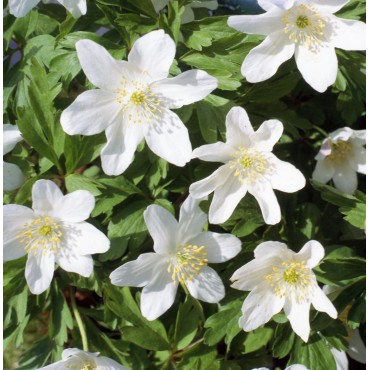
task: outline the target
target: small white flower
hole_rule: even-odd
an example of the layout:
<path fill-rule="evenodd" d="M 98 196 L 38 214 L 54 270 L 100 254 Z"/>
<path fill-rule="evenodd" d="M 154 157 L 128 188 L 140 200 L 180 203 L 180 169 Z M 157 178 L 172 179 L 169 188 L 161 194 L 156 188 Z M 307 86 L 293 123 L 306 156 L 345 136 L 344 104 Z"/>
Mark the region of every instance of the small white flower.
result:
<path fill-rule="evenodd" d="M 267 12 L 260 15 L 252 15 L 230 16 L 227 24 L 241 32 L 248 33 L 266 35 L 266 39 L 258 46 L 250 51 L 242 65 L 241 72 L 249 82 L 258 82 L 266 80 L 275 74 L 279 66 L 294 55 L 298 68 L 306 82 L 319 92 L 323 92 L 336 81 L 338 66 L 335 48 L 347 50 L 365 50 L 366 46 L 365 39 L 366 27 L 364 22 L 339 18 L 333 15 L 345 5 L 350 0 L 329 0 L 325 1 L 319 0 L 258 0 L 259 5 Z"/>
<path fill-rule="evenodd" d="M 189 191 L 193 197 L 199 199 L 214 191 L 214 195 L 209 212 L 209 219 L 211 223 L 223 223 L 229 218 L 239 202 L 249 192 L 254 196 L 259 204 L 264 219 L 267 224 L 277 224 L 281 218 L 281 211 L 275 195 L 273 189 L 290 193 L 297 191 L 305 186 L 305 179 L 301 172 L 291 164 L 280 160 L 271 152 L 274 145 L 279 139 L 283 131 L 283 124 L 277 120 L 265 121 L 255 133 L 244 108 L 233 107 L 227 115 L 226 120 L 226 143 L 220 142 L 202 146 L 194 150 L 193 157 L 208 161 L 225 163 L 221 167 L 208 177 L 191 185 Z"/>
<path fill-rule="evenodd" d="M 18 166 L 12 163 L 8 163 L 4 161 L 3 164 L 3 191 L 12 191 L 18 189 L 24 182 L 24 177 L 22 172 Z M 19 142 L 23 140 L 21 134 L 16 125 L 4 124 L 3 127 L 3 155 L 9 153 L 15 146 Z"/>
<path fill-rule="evenodd" d="M 16 17 L 23 17 L 33 8 L 41 1 L 39 0 L 9 0 L 9 12 Z M 78 18 L 82 15 L 86 14 L 87 9 L 86 4 L 86 0 L 56 0 L 63 6 L 72 14 L 74 18 Z M 49 0 L 41 0 L 45 3 L 49 2 Z"/>
<path fill-rule="evenodd" d="M 217 87 L 217 79 L 200 70 L 190 70 L 172 78 L 167 78 L 176 50 L 174 41 L 160 29 L 147 34 L 135 42 L 128 56 L 128 61 L 120 61 L 113 59 L 103 47 L 90 40 L 81 40 L 76 43 L 77 53 L 82 67 L 89 80 L 101 89 L 90 90 L 83 93 L 62 113 L 61 121 L 64 131 L 71 135 L 77 134 L 94 135 L 104 130 L 108 141 L 101 153 L 103 171 L 109 175 L 118 175 L 124 172 L 132 161 L 137 146 L 144 138 L 152 151 L 169 162 L 178 166 L 184 166 L 191 158 L 191 145 L 187 129 L 177 115 L 170 110 L 201 100 Z"/>
<path fill-rule="evenodd" d="M 242 316 L 239 320 L 239 326 L 249 332 L 268 322 L 272 316 L 278 313 L 283 309 L 292 326 L 293 331 L 307 343 L 310 331 L 309 314 L 311 302 L 316 310 L 327 313 L 332 319 L 337 317 L 337 310 L 318 285 L 313 269 L 321 260 L 324 256 L 324 249 L 319 242 L 312 240 L 305 244 L 299 253 L 295 253 L 283 243 L 272 241 L 261 243 L 254 251 L 255 259 L 238 269 L 231 278 L 233 282 L 232 287 L 241 290 L 251 291 L 242 306 Z"/>
<path fill-rule="evenodd" d="M 83 221 L 88 218 L 95 205 L 95 200 L 92 194 L 84 190 L 78 190 L 66 195 L 63 194 L 56 184 L 49 180 L 37 180 L 33 186 L 32 191 L 32 209 L 21 205 L 10 204 L 4 206 L 3 224 L 4 222 L 3 251 L 4 261 L 14 260 L 28 254 L 25 272 L 25 276 L 31 292 L 36 295 L 44 292 L 50 285 L 54 272 L 54 264 L 56 263 L 65 270 L 79 274 L 87 278 L 93 273 L 93 262 L 91 254 L 106 252 L 109 248 L 109 239 L 100 231 L 90 224 Z"/>
<path fill-rule="evenodd" d="M 296 364 L 289 366 L 284 370 L 310 370 L 308 369 L 303 365 L 299 364 Z M 269 370 L 268 368 L 264 367 L 263 368 L 253 369 L 254 370 Z"/>
<path fill-rule="evenodd" d="M 62 352 L 62 360 L 41 368 L 37 370 L 60 370 L 64 369 L 69 370 L 128 370 L 127 368 L 119 364 L 115 361 L 109 358 L 103 356 L 99 356 L 99 352 L 94 353 L 86 352 L 76 348 L 72 348 L 66 349 Z"/>
<path fill-rule="evenodd" d="M 353 194 L 357 188 L 357 173 L 366 174 L 366 151 L 364 147 L 366 143 L 366 130 L 353 130 L 349 127 L 345 127 L 332 132 L 324 141 L 319 152 L 315 158 L 317 162 L 313 175 L 313 179 L 320 182 L 325 183 L 332 179 L 336 188 L 345 193 Z"/>
<path fill-rule="evenodd" d="M 182 13 L 181 20 L 181 24 L 183 24 L 191 22 L 195 20 L 195 17 L 193 9 L 196 8 L 205 8 L 210 10 L 214 10 L 217 9 L 218 5 L 218 1 L 216 0 L 209 0 L 207 1 L 194 1 L 189 4 L 185 5 L 183 15 Z M 171 0 L 152 0 L 153 5 L 155 10 L 157 13 L 161 10 L 166 6 L 167 6 L 170 1 Z"/>
<path fill-rule="evenodd" d="M 180 209 L 179 223 L 166 209 L 156 205 L 150 205 L 144 213 L 144 218 L 149 231 L 154 241 L 154 253 L 141 254 L 137 260 L 126 263 L 111 273 L 110 277 L 112 284 L 120 286 L 127 286 L 144 287 L 141 296 L 141 312 L 149 321 L 157 318 L 170 308 L 174 301 L 177 288 L 179 283 L 185 285 L 192 296 L 200 300 L 211 303 L 219 302 L 223 298 L 225 293 L 223 284 L 217 273 L 209 267 L 207 263 L 220 263 L 231 259 L 241 251 L 241 240 L 230 234 L 220 234 L 212 232 L 201 232 L 206 221 L 207 217 L 198 207 L 199 201 L 196 201 L 189 196 Z"/>

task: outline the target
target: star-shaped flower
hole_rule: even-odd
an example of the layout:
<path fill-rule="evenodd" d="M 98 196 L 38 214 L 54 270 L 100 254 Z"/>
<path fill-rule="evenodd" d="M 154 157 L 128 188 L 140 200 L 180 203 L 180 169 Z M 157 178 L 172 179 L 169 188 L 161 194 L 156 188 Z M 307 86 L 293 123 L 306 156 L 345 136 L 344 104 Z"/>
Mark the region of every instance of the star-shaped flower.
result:
<path fill-rule="evenodd" d="M 12 191 L 17 189 L 23 184 L 24 180 L 23 174 L 21 170 L 17 165 L 3 161 L 3 187 L 4 191 Z M 3 156 L 13 150 L 15 146 L 18 142 L 22 141 L 22 137 L 20 132 L 17 127 L 18 126 L 7 124 L 3 124 Z"/>
<path fill-rule="evenodd" d="M 28 14 L 28 12 L 38 4 L 40 0 L 9 0 L 9 12 L 16 17 L 22 17 Z M 87 9 L 86 4 L 86 0 L 56 0 L 63 6 L 72 14 L 74 18 L 78 18 L 82 15 L 86 14 Z M 42 0 L 45 3 L 49 2 L 49 0 Z"/>
<path fill-rule="evenodd" d="M 3 252 L 4 261 L 17 259 L 27 254 L 28 255 L 25 272 L 25 276 L 31 292 L 35 294 L 41 294 L 49 287 L 53 276 L 55 263 L 67 271 L 76 273 L 88 278 L 93 272 L 93 262 L 91 254 L 106 252 L 109 248 L 109 239 L 100 231 L 90 224 L 84 221 L 88 218 L 95 205 L 95 200 L 92 194 L 84 190 L 78 190 L 66 195 L 63 194 L 56 184 L 49 180 L 37 180 L 33 186 L 32 191 L 33 204 L 31 209 L 25 206 L 12 204 L 4 206 L 3 223 L 4 221 Z"/>
<path fill-rule="evenodd" d="M 280 208 L 273 190 L 275 189 L 289 193 L 299 191 L 305 184 L 305 179 L 301 172 L 289 163 L 281 161 L 271 152 L 274 145 L 279 139 L 283 131 L 283 124 L 277 120 L 265 121 L 255 133 L 244 108 L 233 107 L 227 115 L 226 120 L 226 143 L 219 142 L 202 146 L 194 150 L 193 157 L 208 161 L 225 163 L 221 167 L 208 177 L 191 185 L 189 191 L 194 198 L 199 199 L 215 191 L 209 212 L 209 219 L 211 223 L 223 223 L 229 218 L 239 202 L 249 192 L 254 196 L 259 204 L 265 223 L 274 224 L 280 222 L 281 216 Z"/>
<path fill-rule="evenodd" d="M 311 303 L 317 311 L 326 312 L 332 319 L 337 317 L 337 310 L 318 285 L 315 275 L 312 269 L 319 264 L 324 255 L 324 249 L 319 242 L 312 240 L 305 244 L 299 253 L 295 253 L 283 243 L 272 241 L 262 242 L 254 251 L 255 259 L 240 268 L 231 276 L 233 282 L 232 287 L 241 290 L 251 291 L 242 306 L 242 316 L 239 320 L 239 326 L 249 332 L 268 322 L 272 316 L 278 313 L 283 309 L 295 333 L 307 342 L 310 330 L 309 315 Z"/>
<path fill-rule="evenodd" d="M 167 78 L 176 50 L 174 41 L 160 29 L 147 34 L 136 41 L 128 56 L 128 61 L 120 61 L 113 59 L 103 47 L 90 40 L 81 40 L 76 43 L 77 53 L 82 67 L 89 80 L 100 88 L 82 93 L 62 114 L 61 121 L 64 130 L 69 134 L 94 135 L 104 130 L 108 141 L 101 153 L 103 171 L 109 175 L 118 175 L 124 172 L 132 161 L 137 146 L 144 138 L 152 151 L 169 162 L 178 166 L 184 166 L 191 158 L 191 145 L 187 129 L 177 115 L 170 110 L 201 100 L 217 87 L 217 79 L 200 70 L 190 70 L 172 78 Z"/>
<path fill-rule="evenodd" d="M 69 349 L 65 349 L 62 353 L 62 360 L 41 368 L 37 370 L 59 370 L 63 369 L 78 370 L 128 370 L 127 368 L 119 364 L 115 361 L 109 358 L 103 356 L 99 356 L 99 352 L 94 353 L 83 351 L 74 347 Z"/>
<path fill-rule="evenodd" d="M 329 137 L 325 139 L 318 154 L 315 158 L 317 162 L 313 175 L 313 179 L 322 183 L 326 183 L 332 179 L 336 188 L 345 193 L 353 194 L 357 188 L 358 183 L 356 172 L 366 175 L 366 151 L 364 147 L 366 143 L 366 130 L 353 130 L 348 127 L 343 127 L 329 134 Z"/>
<path fill-rule="evenodd" d="M 217 303 L 223 298 L 225 293 L 222 281 L 218 275 L 208 264 L 213 263 L 220 263 L 231 259 L 241 251 L 241 240 L 230 234 L 220 234 L 212 232 L 202 232 L 207 217 L 198 207 L 199 201 L 196 201 L 189 196 L 180 209 L 179 222 L 165 209 L 157 205 L 150 205 L 144 213 L 144 218 L 149 231 L 154 241 L 154 253 L 146 253 L 139 256 L 137 260 L 126 263 L 111 273 L 110 278 L 113 285 L 124 286 L 144 287 L 141 296 L 141 313 L 149 320 L 155 320 L 171 307 L 174 301 L 177 289 L 179 283 L 185 285 L 191 295 L 196 298 L 209 303 Z"/>
<path fill-rule="evenodd" d="M 336 81 L 338 65 L 335 48 L 346 50 L 365 50 L 366 46 L 365 39 L 365 23 L 358 21 L 339 18 L 333 15 L 345 5 L 350 0 L 258 0 L 259 5 L 267 12 L 260 15 L 251 15 L 231 16 L 228 20 L 228 25 L 242 32 L 246 33 L 266 35 L 266 39 L 258 46 L 251 50 L 242 64 L 241 72 L 249 82 L 258 82 L 266 80 L 275 74 L 279 66 L 294 55 L 298 68 L 306 82 L 319 92 L 323 92 Z"/>

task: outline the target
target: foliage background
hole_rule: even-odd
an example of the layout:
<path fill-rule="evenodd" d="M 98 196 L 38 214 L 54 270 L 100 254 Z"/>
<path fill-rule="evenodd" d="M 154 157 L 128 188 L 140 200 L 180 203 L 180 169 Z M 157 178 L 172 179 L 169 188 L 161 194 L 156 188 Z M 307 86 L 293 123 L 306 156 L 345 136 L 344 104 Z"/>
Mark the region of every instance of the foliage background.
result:
<path fill-rule="evenodd" d="M 231 232 L 243 241 L 242 253 L 229 262 L 213 266 L 223 279 L 227 295 L 218 306 L 199 302 L 179 290 L 174 306 L 158 320 L 149 323 L 139 312 L 140 289 L 113 287 L 107 278 L 113 269 L 145 252 L 152 251 L 152 240 L 147 231 L 142 214 L 148 205 L 156 203 L 176 214 L 187 195 L 190 184 L 209 175 L 219 165 L 193 160 L 181 169 L 157 157 L 143 144 L 138 149 L 134 161 L 123 175 L 111 178 L 102 172 L 99 153 L 105 141 L 104 133 L 91 137 L 69 136 L 64 133 L 59 122 L 60 113 L 84 90 L 93 88 L 81 71 L 74 45 L 76 41 L 87 38 L 100 43 L 117 59 L 125 58 L 135 40 L 151 30 L 162 28 L 177 42 L 176 60 L 170 69 L 173 76 L 192 67 L 205 70 L 219 79 L 219 88 L 203 101 L 176 111 L 188 128 L 193 148 L 225 138 L 225 116 L 232 106 L 244 106 L 256 128 L 266 119 L 277 118 L 284 123 L 284 134 L 273 152 L 281 159 L 292 163 L 303 172 L 307 180 L 311 178 L 317 153 L 325 134 L 343 126 L 364 130 L 365 58 L 363 53 L 337 50 L 340 68 L 336 83 L 323 94 L 315 92 L 301 77 L 292 59 L 284 63 L 273 78 L 261 83 L 249 85 L 240 74 L 240 66 L 247 53 L 263 39 L 259 36 L 242 34 L 227 26 L 227 14 L 254 14 L 262 11 L 252 2 L 232 0 L 219 1 L 220 6 L 211 17 L 206 9 L 196 9 L 197 22 L 180 25 L 181 9 L 192 0 L 172 0 L 166 12 L 156 14 L 150 0 L 88 0 L 88 14 L 75 21 L 60 5 L 41 3 L 24 18 L 17 19 L 6 13 L 4 17 L 4 122 L 17 123 L 24 139 L 5 159 L 20 166 L 27 179 L 19 191 L 4 194 L 4 202 L 31 205 L 31 187 L 37 179 L 52 179 L 66 192 L 84 188 L 96 196 L 96 206 L 89 221 L 108 235 L 112 247 L 107 253 L 94 256 L 95 264 L 94 274 L 89 280 L 57 268 L 50 290 L 38 296 L 30 294 L 24 278 L 25 258 L 4 264 L 4 369 L 35 369 L 60 359 L 63 348 L 82 346 L 78 329 L 71 310 L 70 295 L 74 294 L 88 334 L 89 347 L 133 369 L 235 370 L 266 366 L 285 366 L 286 362 L 306 364 L 310 370 L 336 369 L 329 345 L 341 350 L 347 349 L 347 328 L 358 328 L 365 340 L 365 224 L 365 178 L 359 176 L 359 190 L 351 197 L 329 186 L 308 181 L 304 189 L 294 194 L 277 193 L 282 210 L 282 222 L 273 226 L 265 225 L 254 197 L 245 197 L 227 222 L 221 225 L 209 225 L 209 229 L 218 232 Z M 283 314 L 276 315 L 271 322 L 251 333 L 244 333 L 237 325 L 242 302 L 248 293 L 230 289 L 229 278 L 236 269 L 252 259 L 254 248 L 264 240 L 282 240 L 296 252 L 309 239 L 319 240 L 326 249 L 325 259 L 315 272 L 320 283 L 340 286 L 342 290 L 333 303 L 340 313 L 350 304 L 349 313 L 340 320 L 331 320 L 324 314 L 311 312 L 311 335 L 306 345 L 295 335 Z M 352 0 L 340 12 L 339 17 L 365 20 L 365 0 Z M 351 362 L 352 369 L 361 369 L 360 364 Z M 210 201 L 201 203 L 206 212 Z"/>

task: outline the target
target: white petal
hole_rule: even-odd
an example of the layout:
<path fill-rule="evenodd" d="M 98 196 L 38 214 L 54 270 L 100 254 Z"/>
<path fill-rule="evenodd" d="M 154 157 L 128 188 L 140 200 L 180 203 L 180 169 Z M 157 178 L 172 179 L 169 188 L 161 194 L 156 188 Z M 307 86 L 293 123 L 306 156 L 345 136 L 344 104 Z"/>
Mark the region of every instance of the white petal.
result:
<path fill-rule="evenodd" d="M 17 143 L 23 140 L 23 139 L 19 130 L 17 126 L 15 125 L 8 124 L 4 124 L 3 127 L 3 155 L 7 154 L 8 153 L 14 148 Z"/>
<path fill-rule="evenodd" d="M 110 246 L 110 242 L 104 233 L 99 230 L 94 226 L 86 222 L 70 223 L 64 222 L 62 231 L 64 243 L 71 249 L 77 253 L 81 255 L 85 255 L 99 253 L 103 253 L 107 251 Z"/>
<path fill-rule="evenodd" d="M 180 209 L 179 221 L 179 225 L 177 239 L 178 242 L 183 243 L 188 242 L 192 238 L 197 235 L 201 232 L 207 220 L 207 215 L 201 210 L 199 206 L 199 202 L 204 199 L 195 199 L 189 195 L 182 205 Z"/>
<path fill-rule="evenodd" d="M 353 194 L 357 188 L 358 183 L 357 179 L 357 175 L 355 171 L 355 170 L 352 169 L 348 163 L 342 163 L 341 165 L 336 167 L 336 170 L 333 177 L 333 181 L 336 188 L 345 193 L 349 194 Z"/>
<path fill-rule="evenodd" d="M 13 191 L 19 188 L 24 182 L 24 176 L 20 168 L 16 165 L 11 163 L 3 162 L 3 190 L 6 191 Z"/>
<path fill-rule="evenodd" d="M 120 110 L 121 106 L 116 100 L 116 94 L 109 91 L 98 89 L 86 91 L 79 95 L 71 105 L 63 111 L 60 120 L 64 131 L 70 135 L 82 134 L 83 135 L 94 135 L 103 131 L 109 126 L 116 123 L 118 125 L 120 121 L 120 116 L 122 113 Z"/>
<path fill-rule="evenodd" d="M 94 360 L 99 370 L 128 370 L 127 368 L 121 365 L 115 361 L 109 358 L 102 356 L 100 357 L 98 357 Z"/>
<path fill-rule="evenodd" d="M 73 222 L 80 222 L 86 220 L 90 215 L 95 206 L 95 199 L 93 195 L 88 191 L 84 190 L 78 190 L 64 196 L 59 202 L 56 206 L 53 215 L 64 221 Z"/>
<path fill-rule="evenodd" d="M 37 180 L 32 188 L 32 208 L 35 212 L 35 213 L 40 215 L 47 214 L 52 214 L 56 205 L 60 204 L 64 196 L 62 192 L 58 186 L 54 182 L 50 180 Z"/>
<path fill-rule="evenodd" d="M 318 181 L 325 184 L 333 178 L 335 170 L 331 160 L 329 159 L 325 159 L 321 160 L 318 160 L 312 175 L 313 180 Z"/>
<path fill-rule="evenodd" d="M 309 337 L 310 329 L 309 316 L 310 302 L 303 302 L 299 304 L 294 300 L 289 300 L 287 299 L 284 306 L 284 310 L 287 317 L 291 325 L 294 332 L 305 342 L 307 342 Z"/>
<path fill-rule="evenodd" d="M 172 214 L 162 207 L 157 205 L 151 205 L 147 207 L 144 213 L 144 219 L 147 226 L 149 232 L 154 241 L 154 249 L 157 253 L 164 254 L 168 254 L 174 251 L 177 243 L 178 223 Z"/>
<path fill-rule="evenodd" d="M 209 219 L 210 223 L 219 224 L 225 222 L 232 214 L 238 204 L 242 198 L 246 195 L 247 191 L 247 186 L 239 181 L 237 177 L 234 176 L 233 172 L 229 171 L 226 178 L 224 183 L 216 188 L 214 194 L 211 205 L 209 211 Z"/>
<path fill-rule="evenodd" d="M 317 266 L 324 257 L 325 253 L 325 251 L 322 245 L 318 241 L 314 240 L 310 240 L 304 245 L 296 256 L 301 260 L 305 261 L 307 266 L 308 267 L 312 269 L 313 268 Z"/>
<path fill-rule="evenodd" d="M 98 87 L 115 93 L 116 88 L 118 87 L 125 70 L 125 68 L 129 68 L 126 63 L 128 62 L 115 60 L 104 47 L 91 40 L 83 39 L 76 42 L 76 50 L 82 68 L 89 81 Z"/>
<path fill-rule="evenodd" d="M 151 86 L 151 90 L 163 103 L 167 108 L 172 109 L 180 108 L 184 105 L 188 105 L 203 99 L 215 89 L 217 88 L 217 79 L 211 76 L 207 73 L 201 70 L 189 70 L 173 78 L 168 78 L 155 82 Z"/>
<path fill-rule="evenodd" d="M 349 158 L 349 163 L 352 168 L 357 172 L 364 174 L 366 174 L 366 150 L 365 148 L 353 145 L 350 157 Z"/>
<path fill-rule="evenodd" d="M 131 163 L 133 160 L 137 146 L 142 140 L 144 136 L 142 125 L 131 125 L 129 128 L 126 122 L 122 121 L 108 127 L 105 132 L 108 141 L 101 151 L 101 158 L 103 171 L 108 175 L 119 175 L 123 173 Z"/>
<path fill-rule="evenodd" d="M 243 15 L 231 16 L 228 18 L 227 25 L 241 32 L 249 34 L 253 34 L 268 35 L 279 30 L 283 29 L 285 25 L 282 20 L 283 16 L 283 11 L 276 7 L 265 13 L 257 15 Z"/>
<path fill-rule="evenodd" d="M 160 157 L 175 165 L 182 167 L 188 162 L 190 161 L 192 154 L 192 149 L 187 128 L 185 126 L 178 116 L 170 110 L 164 109 L 161 117 L 151 124 L 146 126 L 145 138 L 148 145 L 151 150 Z"/>
<path fill-rule="evenodd" d="M 225 295 L 225 291 L 224 286 L 222 281 L 218 275 L 213 269 L 208 266 L 204 266 L 200 271 L 199 275 L 195 276 L 192 280 L 186 280 L 185 283 L 188 289 L 190 294 L 195 298 L 209 303 L 216 303 L 223 299 Z"/>
<path fill-rule="evenodd" d="M 347 370 L 349 369 L 348 365 L 348 359 L 345 351 L 341 351 L 336 349 L 333 347 L 329 349 L 332 353 L 336 364 L 336 370 Z"/>
<path fill-rule="evenodd" d="M 274 8 L 275 6 L 271 0 L 257 0 L 258 5 L 263 9 L 263 10 L 268 11 Z"/>
<path fill-rule="evenodd" d="M 283 124 L 279 121 L 275 119 L 271 119 L 263 122 L 256 132 L 250 135 L 251 144 L 254 149 L 261 151 L 270 152 L 273 148 L 280 138 L 282 134 L 284 129 Z"/>
<path fill-rule="evenodd" d="M 280 207 L 275 194 L 270 184 L 266 182 L 260 183 L 254 186 L 250 185 L 248 186 L 248 190 L 256 199 L 261 209 L 262 215 L 266 223 L 272 225 L 279 223 L 281 219 L 281 212 Z"/>
<path fill-rule="evenodd" d="M 137 40 L 134 44 L 128 56 L 128 61 L 148 74 L 152 81 L 156 81 L 167 77 L 169 72 L 170 67 L 175 57 L 176 47 L 174 41 L 162 30 L 157 30 L 146 34 Z"/>
<path fill-rule="evenodd" d="M 255 132 L 250 122 L 247 112 L 243 108 L 239 107 L 233 107 L 228 113 L 226 117 L 226 143 L 234 148 L 243 147 L 247 147 L 250 145 L 250 141 L 249 136 Z"/>
<path fill-rule="evenodd" d="M 266 258 L 276 256 L 281 256 L 287 254 L 285 253 L 290 253 L 286 244 L 281 242 L 273 241 L 267 241 L 260 244 L 255 248 L 254 253 L 255 258 Z"/>
<path fill-rule="evenodd" d="M 208 177 L 204 179 L 194 183 L 190 185 L 189 190 L 191 196 L 197 199 L 200 199 L 206 197 L 218 187 L 222 185 L 226 180 L 230 172 L 229 165 L 224 165 L 220 167 Z"/>
<path fill-rule="evenodd" d="M 55 257 L 54 253 L 49 252 L 45 254 L 39 252 L 35 255 L 33 252 L 29 253 L 26 265 L 25 274 L 26 280 L 30 290 L 34 294 L 40 294 L 47 290 L 50 285 L 54 272 L 54 267 Z"/>
<path fill-rule="evenodd" d="M 25 245 L 21 243 L 19 238 L 17 238 L 19 232 L 24 228 L 24 224 L 33 220 L 34 220 L 35 216 L 33 211 L 27 207 L 19 205 L 10 204 L 3 207 L 3 262 L 7 261 L 17 259 L 25 255 L 26 253 L 24 249 Z"/>
<path fill-rule="evenodd" d="M 118 286 L 127 286 L 142 287 L 149 284 L 155 275 L 159 268 L 163 268 L 162 264 L 165 257 L 162 255 L 155 253 L 144 253 L 139 256 L 136 260 L 128 262 L 119 267 L 113 271 L 110 275 L 111 283 Z"/>
<path fill-rule="evenodd" d="M 158 267 L 158 271 L 152 279 L 150 283 L 143 288 L 141 299 L 141 312 L 144 317 L 149 320 L 155 320 L 170 308 L 174 302 L 178 284 L 173 281 L 170 274 L 167 270 L 167 264 L 164 258 L 162 265 Z"/>
<path fill-rule="evenodd" d="M 91 255 L 82 255 L 78 254 L 75 250 L 66 245 L 61 244 L 61 249 L 57 252 L 56 257 L 56 262 L 60 267 L 66 271 L 76 273 L 86 278 L 90 276 L 93 272 L 93 261 Z"/>
<path fill-rule="evenodd" d="M 286 10 L 292 7 L 294 4 L 296 0 L 270 0 L 270 2 L 281 9 L 285 9 Z"/>
<path fill-rule="evenodd" d="M 281 30 L 266 37 L 266 39 L 258 46 L 251 50 L 245 59 L 242 65 L 241 70 L 242 75 L 246 77 L 247 81 L 252 83 L 264 81 L 273 76 L 281 64 L 293 56 L 295 48 L 295 43 L 289 40 Z"/>
<path fill-rule="evenodd" d="M 23 17 L 34 7 L 38 4 L 40 0 L 9 0 L 9 12 L 16 17 Z"/>
<path fill-rule="evenodd" d="M 258 258 L 254 259 L 238 269 L 234 273 L 229 280 L 233 281 L 232 288 L 245 291 L 250 291 L 257 287 L 260 283 L 264 281 L 264 276 L 268 275 L 272 270 L 272 266 L 281 261 L 276 257 L 268 257 L 266 258 Z"/>
<path fill-rule="evenodd" d="M 216 143 L 204 145 L 193 150 L 192 158 L 198 158 L 205 161 L 214 162 L 221 162 L 226 163 L 230 160 L 230 156 L 235 152 L 235 149 L 228 145 L 222 142 L 216 142 Z"/>
<path fill-rule="evenodd" d="M 330 40 L 331 45 L 337 48 L 345 50 L 366 50 L 366 27 L 365 23 L 358 21 L 354 20 L 342 19 L 334 16 L 330 16 L 332 28 L 333 26 L 333 31 Z"/>
<path fill-rule="evenodd" d="M 193 245 L 204 246 L 204 250 L 206 251 L 207 255 L 206 257 L 209 263 L 219 263 L 227 261 L 236 256 L 241 250 L 241 242 L 238 238 L 231 234 L 222 234 L 211 232 L 203 232 L 190 240 L 189 243 Z"/>
<path fill-rule="evenodd" d="M 306 368 L 306 366 L 299 364 L 296 364 L 289 366 L 284 370 L 310 370 Z"/>
<path fill-rule="evenodd" d="M 335 13 L 339 10 L 350 1 L 348 0 L 310 0 L 311 4 L 317 6 L 317 8 L 321 11 L 319 12 L 331 13 Z"/>
<path fill-rule="evenodd" d="M 273 189 L 279 190 L 284 192 L 291 193 L 295 192 L 303 188 L 306 182 L 305 178 L 301 172 L 294 166 L 288 162 L 282 161 L 274 156 L 273 162 L 276 167 L 276 172 L 272 174 L 270 181 Z"/>
<path fill-rule="evenodd" d="M 86 0 L 58 0 L 73 16 L 74 18 L 78 18 L 82 15 L 86 14 L 87 11 Z"/>
<path fill-rule="evenodd" d="M 347 352 L 350 357 L 359 362 L 365 364 L 366 362 L 366 349 L 361 337 L 358 329 L 355 329 L 349 339 L 349 347 Z"/>
<path fill-rule="evenodd" d="M 319 92 L 323 92 L 331 85 L 335 82 L 337 75 L 338 67 L 338 63 L 334 47 L 327 45 L 318 46 L 314 51 L 302 46 L 297 46 L 295 54 L 296 63 L 298 68 L 306 82 L 314 89 Z"/>
<path fill-rule="evenodd" d="M 62 360 L 65 360 L 71 356 L 75 355 L 76 356 L 83 355 L 83 356 L 87 355 L 85 354 L 90 352 L 87 352 L 86 352 L 77 348 L 70 348 L 63 350 L 62 355 Z M 99 354 L 99 352 L 96 353 Z"/>
<path fill-rule="evenodd" d="M 243 315 L 239 320 L 239 325 L 243 330 L 248 332 L 253 330 L 268 322 L 272 316 L 280 312 L 284 303 L 284 299 L 275 295 L 267 283 L 263 282 L 250 293 L 244 302 L 242 308 Z"/>
<path fill-rule="evenodd" d="M 320 287 L 316 285 L 314 289 L 312 300 L 313 305 L 316 310 L 322 312 L 326 312 L 331 318 L 336 319 L 338 315 L 337 310 L 329 299 L 321 289 Z"/>

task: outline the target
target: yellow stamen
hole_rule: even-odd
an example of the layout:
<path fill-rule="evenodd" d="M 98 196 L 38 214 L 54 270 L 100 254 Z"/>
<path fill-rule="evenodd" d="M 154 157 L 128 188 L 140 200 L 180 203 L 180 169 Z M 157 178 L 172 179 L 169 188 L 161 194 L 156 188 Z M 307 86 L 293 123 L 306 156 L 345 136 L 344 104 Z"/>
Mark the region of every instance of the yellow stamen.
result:
<path fill-rule="evenodd" d="M 337 163 L 341 162 L 348 157 L 351 151 L 352 147 L 352 146 L 351 142 L 347 141 L 338 140 L 336 143 L 330 142 L 331 152 L 328 158 L 333 161 Z"/>

